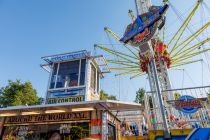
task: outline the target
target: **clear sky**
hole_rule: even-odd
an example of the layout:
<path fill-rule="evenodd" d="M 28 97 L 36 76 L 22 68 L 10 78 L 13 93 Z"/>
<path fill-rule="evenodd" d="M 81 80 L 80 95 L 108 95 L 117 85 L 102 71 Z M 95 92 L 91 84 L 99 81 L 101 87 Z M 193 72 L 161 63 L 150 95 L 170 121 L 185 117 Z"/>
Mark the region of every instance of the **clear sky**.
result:
<path fill-rule="evenodd" d="M 46 90 L 48 78 L 48 73 L 41 69 L 39 65 L 43 63 L 40 58 L 47 55 L 83 50 L 94 51 L 93 45 L 96 43 L 108 43 L 108 39 L 103 29 L 106 25 L 122 36 L 124 29 L 131 21 L 127 14 L 129 9 L 135 10 L 134 1 L 132 0 L 50 0 L 0 0 L 0 87 L 5 86 L 8 80 L 20 79 L 23 81 L 31 81 L 35 89 L 37 89 L 39 96 L 44 96 Z M 120 99 L 126 101 L 134 101 L 136 90 L 140 87 L 146 88 L 149 92 L 149 87 L 145 76 L 132 80 L 127 77 L 114 77 L 114 73 L 106 75 L 106 76 L 102 81 L 101 87 L 106 91 L 111 94 L 119 96 L 120 91 Z M 202 77 L 202 68 L 201 62 L 184 67 L 186 72 L 184 80 L 184 87 L 195 86 L 201 86 L 203 80 L 203 85 L 210 85 L 210 70 L 205 62 L 204 64 L 203 71 L 205 76 Z M 189 10 L 196 2 L 196 0 L 172 0 L 172 4 L 185 16 Z M 168 14 L 167 34 L 169 35 L 176 30 L 179 22 L 176 16 L 170 10 Z M 171 70 L 170 74 L 172 82 L 174 88 L 182 87 L 182 71 Z M 199 13 L 193 21 L 195 28 L 209 20 L 210 14 L 206 10 L 203 15 L 207 18 L 201 20 Z M 154 4 L 161 3 L 161 0 L 155 0 Z M 207 31 L 203 37 L 209 36 Z M 210 1 L 206 0 L 206 4 L 210 3 Z M 115 46 L 116 49 L 120 46 Z"/>

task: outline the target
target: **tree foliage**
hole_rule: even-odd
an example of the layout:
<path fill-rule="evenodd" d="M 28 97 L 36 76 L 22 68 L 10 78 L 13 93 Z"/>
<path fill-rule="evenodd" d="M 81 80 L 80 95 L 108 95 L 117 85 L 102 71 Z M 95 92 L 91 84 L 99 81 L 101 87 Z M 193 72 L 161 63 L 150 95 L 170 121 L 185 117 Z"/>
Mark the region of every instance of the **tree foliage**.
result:
<path fill-rule="evenodd" d="M 23 83 L 19 80 L 13 81 L 9 80 L 7 86 L 1 88 L 0 91 L 0 105 L 3 107 L 9 106 L 26 105 L 30 105 L 41 104 L 43 102 L 43 98 L 39 98 L 36 91 L 33 87 L 31 83 L 32 82 L 27 82 Z"/>
<path fill-rule="evenodd" d="M 174 93 L 175 100 L 178 100 L 181 96 L 181 94 L 177 92 Z"/>
<path fill-rule="evenodd" d="M 103 90 L 101 90 L 100 93 L 100 100 L 117 100 L 116 96 L 110 95 L 109 95 Z"/>
<path fill-rule="evenodd" d="M 136 93 L 136 97 L 134 101 L 134 102 L 142 104 L 144 104 L 144 100 L 145 90 L 142 88 L 140 88 Z"/>
<path fill-rule="evenodd" d="M 136 97 L 134 101 L 134 102 L 144 105 L 144 101 L 145 91 L 143 88 L 140 88 L 136 93 Z M 152 99 L 152 97 L 150 96 L 148 96 L 149 100 L 149 105 L 152 109 L 153 108 Z"/>

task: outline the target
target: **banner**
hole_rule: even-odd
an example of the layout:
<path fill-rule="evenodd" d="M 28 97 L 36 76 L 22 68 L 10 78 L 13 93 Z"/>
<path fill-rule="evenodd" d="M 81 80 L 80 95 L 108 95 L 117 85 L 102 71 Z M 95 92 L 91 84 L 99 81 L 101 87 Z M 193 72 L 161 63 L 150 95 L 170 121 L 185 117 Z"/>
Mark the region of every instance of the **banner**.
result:
<path fill-rule="evenodd" d="M 41 123 L 48 122 L 67 121 L 84 120 L 89 120 L 90 118 L 90 112 L 70 112 L 66 113 L 56 113 L 48 114 L 34 115 L 20 116 L 16 116 L 6 117 L 5 122 L 5 124 L 14 124 L 31 123 Z"/>
<path fill-rule="evenodd" d="M 79 102 L 84 101 L 84 96 L 68 96 L 70 97 L 58 98 L 48 98 L 47 100 L 47 104 L 54 104 L 58 103 L 71 102 Z"/>

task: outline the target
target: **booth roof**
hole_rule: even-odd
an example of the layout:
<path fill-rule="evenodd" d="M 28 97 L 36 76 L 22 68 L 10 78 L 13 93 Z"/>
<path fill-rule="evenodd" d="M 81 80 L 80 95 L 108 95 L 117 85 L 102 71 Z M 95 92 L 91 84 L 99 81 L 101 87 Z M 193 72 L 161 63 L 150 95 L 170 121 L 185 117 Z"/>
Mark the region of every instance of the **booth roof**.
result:
<path fill-rule="evenodd" d="M 47 63 L 45 64 L 41 64 L 41 67 L 47 71 L 48 72 L 50 72 L 51 68 L 50 66 L 54 63 L 69 61 L 82 59 L 91 58 L 96 63 L 98 68 L 99 68 L 101 73 L 108 73 L 110 72 L 110 68 L 109 68 L 107 63 L 106 60 L 103 55 L 91 56 L 91 53 L 86 50 L 82 50 L 80 51 L 72 52 L 60 54 L 53 55 L 47 56 L 42 57 L 41 59 L 42 59 Z M 69 58 L 64 59 L 61 57 L 66 57 L 64 56 L 68 57 L 66 56 L 72 56 Z M 79 55 L 79 54 L 83 56 L 81 57 L 76 57 L 73 55 Z M 58 58 L 57 59 L 56 61 L 51 60 L 54 58 Z"/>
<path fill-rule="evenodd" d="M 35 106 L 16 106 L 4 108 L 0 108 L 0 114 L 3 113 L 19 113 L 28 111 L 32 111 L 36 112 L 43 113 L 48 110 L 64 110 L 70 112 L 74 109 L 79 109 L 77 108 L 84 109 L 81 111 L 87 111 L 86 108 L 90 108 L 98 110 L 115 111 L 127 111 L 138 110 L 142 110 L 143 108 L 143 106 L 141 104 L 125 102 L 120 101 L 106 100 L 97 100 L 93 101 L 77 102 L 62 103 L 56 104 L 34 105 Z"/>

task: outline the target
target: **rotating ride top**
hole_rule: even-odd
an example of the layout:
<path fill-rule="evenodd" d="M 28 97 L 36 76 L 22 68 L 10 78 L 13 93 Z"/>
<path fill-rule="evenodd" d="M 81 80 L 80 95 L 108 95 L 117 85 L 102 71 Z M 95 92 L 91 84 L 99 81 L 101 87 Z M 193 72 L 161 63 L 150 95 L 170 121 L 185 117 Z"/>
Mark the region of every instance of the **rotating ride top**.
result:
<path fill-rule="evenodd" d="M 196 41 L 201 33 L 209 27 L 210 22 L 208 22 L 196 31 L 186 37 L 183 36 L 183 35 L 187 29 L 190 30 L 188 26 L 199 6 L 204 1 L 198 0 L 195 6 L 183 22 L 180 27 L 169 41 L 165 42 L 164 38 L 165 22 L 166 16 L 166 12 L 168 8 L 171 4 L 169 0 L 164 0 L 163 6 L 152 6 L 151 1 L 149 0 L 135 0 L 136 7 L 137 11 L 137 17 L 135 17 L 130 9 L 129 14 L 133 22 L 128 25 L 122 38 L 121 38 L 109 28 L 105 26 L 105 32 L 113 36 L 117 41 L 121 42 L 124 47 L 128 51 L 119 51 L 100 45 L 96 45 L 94 46 L 103 50 L 112 55 L 117 57 L 117 60 L 113 59 L 106 60 L 110 63 L 116 64 L 116 67 L 110 69 L 112 70 L 123 71 L 116 76 L 128 75 L 126 74 L 132 75 L 130 79 L 147 74 L 149 79 L 150 86 L 152 93 L 153 114 L 154 114 L 156 122 L 155 129 L 164 129 L 169 134 L 169 128 L 173 128 L 173 126 L 168 126 L 171 116 L 176 116 L 178 112 L 174 109 L 165 101 L 171 100 L 175 100 L 174 94 L 171 90 L 170 92 L 171 86 L 170 80 L 168 74 L 168 69 L 196 62 L 201 61 L 201 59 L 192 59 L 193 57 L 201 54 L 206 52 L 210 50 L 210 48 L 204 48 L 203 45 L 210 41 L 209 37 L 203 40 Z M 146 111 L 149 111 L 148 107 L 149 103 L 147 102 L 145 106 Z M 167 90 L 167 92 L 161 93 L 161 91 L 164 91 Z"/>

